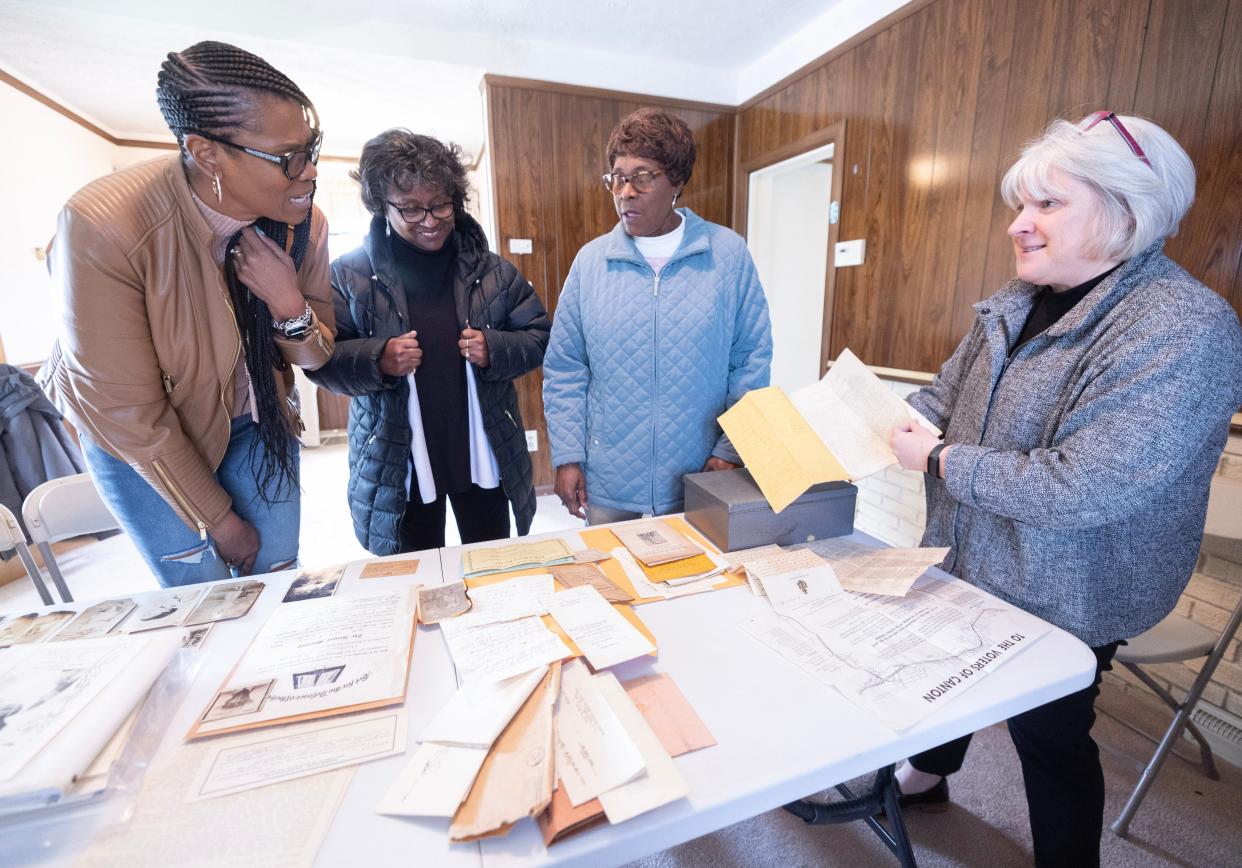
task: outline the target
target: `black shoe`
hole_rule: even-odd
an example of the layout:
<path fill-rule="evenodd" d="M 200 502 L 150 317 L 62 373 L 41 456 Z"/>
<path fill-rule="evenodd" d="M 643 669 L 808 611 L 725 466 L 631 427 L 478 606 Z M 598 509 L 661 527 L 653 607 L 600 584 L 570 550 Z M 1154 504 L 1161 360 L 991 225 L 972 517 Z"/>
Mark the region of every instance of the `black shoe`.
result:
<path fill-rule="evenodd" d="M 941 777 L 940 781 L 930 789 L 922 792 L 910 794 L 901 794 L 898 799 L 899 805 L 904 811 L 913 806 L 926 813 L 941 813 L 947 811 L 950 801 L 947 777 Z"/>

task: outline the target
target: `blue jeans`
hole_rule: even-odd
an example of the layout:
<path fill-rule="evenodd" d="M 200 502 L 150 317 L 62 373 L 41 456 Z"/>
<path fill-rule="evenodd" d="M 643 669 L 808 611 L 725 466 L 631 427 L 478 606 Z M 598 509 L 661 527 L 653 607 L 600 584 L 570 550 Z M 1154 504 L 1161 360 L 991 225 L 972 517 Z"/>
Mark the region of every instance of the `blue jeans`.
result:
<path fill-rule="evenodd" d="M 231 578 L 232 572 L 209 540 L 202 540 L 199 531 L 186 525 L 160 495 L 128 464 L 115 458 L 83 436 L 81 440 L 86 464 L 104 501 L 132 540 L 163 588 Z M 295 486 L 291 493 L 286 486 L 280 493 L 285 499 L 268 503 L 260 497 L 251 462 L 251 445 L 258 441 L 258 429 L 248 416 L 233 418 L 228 448 L 215 476 L 232 500 L 232 510 L 256 528 L 261 543 L 254 569 L 257 574 L 294 566 L 298 555 L 300 516 L 300 490 Z M 291 449 L 298 450 L 297 441 L 291 441 Z"/>

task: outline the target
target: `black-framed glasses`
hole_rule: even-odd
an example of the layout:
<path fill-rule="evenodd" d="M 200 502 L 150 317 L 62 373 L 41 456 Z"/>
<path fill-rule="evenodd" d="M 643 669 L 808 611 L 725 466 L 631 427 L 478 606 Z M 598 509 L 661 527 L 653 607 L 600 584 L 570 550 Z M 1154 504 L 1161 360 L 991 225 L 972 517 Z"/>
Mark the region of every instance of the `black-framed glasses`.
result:
<path fill-rule="evenodd" d="M 279 165 L 287 178 L 291 180 L 298 178 L 305 170 L 308 164 L 317 164 L 323 140 L 323 131 L 315 129 L 311 141 L 303 148 L 282 154 L 273 154 L 238 144 L 222 137 L 194 130 L 195 134 L 210 140 L 242 151 L 250 155 Z"/>
<path fill-rule="evenodd" d="M 398 212 L 404 221 L 411 224 L 421 223 L 429 213 L 437 220 L 445 220 L 454 213 L 454 203 L 451 201 L 435 204 L 428 208 L 413 206 L 403 206 L 385 199 L 386 204 Z"/>
<path fill-rule="evenodd" d="M 665 174 L 664 169 L 654 172 L 643 169 L 628 175 L 620 172 L 610 172 L 602 175 L 602 181 L 605 188 L 614 194 L 620 193 L 628 182 L 638 193 L 646 193 L 653 188 L 656 177 Z"/>
<path fill-rule="evenodd" d="M 1126 143 L 1134 155 L 1154 171 L 1154 168 L 1135 138 L 1122 123 L 1113 111 L 1096 111 L 1083 120 L 1086 125 L 1082 128 L 1082 132 L 1088 132 L 1101 122 L 1108 122 L 1118 133 Z"/>

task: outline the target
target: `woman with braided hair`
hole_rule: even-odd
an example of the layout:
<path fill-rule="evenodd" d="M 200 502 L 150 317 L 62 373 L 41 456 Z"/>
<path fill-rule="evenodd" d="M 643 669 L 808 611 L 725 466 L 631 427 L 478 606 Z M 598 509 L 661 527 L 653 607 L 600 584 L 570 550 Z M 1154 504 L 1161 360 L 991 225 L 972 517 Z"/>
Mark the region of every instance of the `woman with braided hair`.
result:
<path fill-rule="evenodd" d="M 165 587 L 282 569 L 297 560 L 300 507 L 297 436 L 301 429 L 292 366 L 317 369 L 334 349 L 325 218 L 311 203 L 322 135 L 314 108 L 296 84 L 260 58 L 227 43 L 202 42 L 167 57 L 158 76 L 157 101 L 181 151 L 98 179 L 70 198 L 59 219 L 52 267 L 64 292 L 64 329 L 41 375 L 44 388 L 80 432 L 89 468 L 101 495 Z"/>

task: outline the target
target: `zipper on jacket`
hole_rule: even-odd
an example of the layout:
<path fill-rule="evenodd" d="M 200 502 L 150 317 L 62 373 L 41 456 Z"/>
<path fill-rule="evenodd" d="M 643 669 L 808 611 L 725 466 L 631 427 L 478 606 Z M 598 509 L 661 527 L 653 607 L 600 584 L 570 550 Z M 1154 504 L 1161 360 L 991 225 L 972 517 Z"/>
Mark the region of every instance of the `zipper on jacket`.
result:
<path fill-rule="evenodd" d="M 520 430 L 520 426 L 516 422 L 516 421 L 509 411 L 505 409 L 505 415 L 509 418 L 510 422 L 514 425 L 514 427 Z"/>
<path fill-rule="evenodd" d="M 237 346 L 229 370 L 235 372 L 238 359 L 242 353 L 242 337 L 236 321 L 236 315 L 232 304 L 226 292 L 221 292 L 221 296 L 230 315 L 230 319 L 237 342 Z M 231 429 L 230 415 L 225 395 L 226 384 L 222 382 L 219 394 L 220 403 L 227 426 Z M 230 437 L 226 436 L 224 440 L 224 448 L 211 464 L 213 472 L 219 468 L 227 451 Z M 247 367 L 246 374 L 249 385 L 250 375 Z M 203 538 L 205 539 L 206 530 L 202 528 Z M 247 392 L 253 391 L 251 386 Z M 231 379 L 227 385 L 231 385 Z"/>
<path fill-rule="evenodd" d="M 650 484 L 651 501 L 653 512 L 656 511 L 656 491 L 657 425 L 659 412 L 658 408 L 660 392 L 660 373 L 658 345 L 659 341 L 659 321 L 658 298 L 660 274 L 653 269 L 653 361 L 655 406 L 653 409 L 651 439 L 651 460 L 649 464 L 651 469 Z"/>
<path fill-rule="evenodd" d="M 174 483 L 169 473 L 164 468 L 160 459 L 153 459 L 151 465 L 156 474 L 160 479 L 162 483 L 185 514 L 195 522 L 200 534 L 200 540 L 207 541 L 207 527 L 203 519 L 190 506 L 188 502 Z"/>
<path fill-rule="evenodd" d="M 171 394 L 174 388 L 174 384 L 170 375 L 165 372 L 161 371 L 161 377 L 166 394 Z"/>

